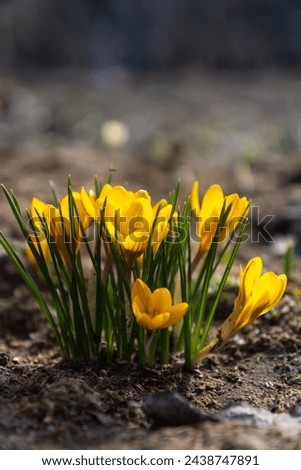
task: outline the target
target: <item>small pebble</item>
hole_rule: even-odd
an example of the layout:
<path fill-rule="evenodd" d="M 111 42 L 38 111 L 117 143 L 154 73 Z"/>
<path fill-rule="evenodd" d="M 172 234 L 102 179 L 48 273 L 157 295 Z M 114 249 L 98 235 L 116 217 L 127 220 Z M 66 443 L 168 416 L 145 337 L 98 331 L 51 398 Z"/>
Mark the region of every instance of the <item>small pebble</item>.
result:
<path fill-rule="evenodd" d="M 203 421 L 219 421 L 216 417 L 202 412 L 197 408 L 193 406 L 179 394 L 170 392 L 162 392 L 157 394 L 149 394 L 146 398 L 143 407 L 146 413 L 155 424 L 159 426 L 178 426 L 197 423 Z"/>

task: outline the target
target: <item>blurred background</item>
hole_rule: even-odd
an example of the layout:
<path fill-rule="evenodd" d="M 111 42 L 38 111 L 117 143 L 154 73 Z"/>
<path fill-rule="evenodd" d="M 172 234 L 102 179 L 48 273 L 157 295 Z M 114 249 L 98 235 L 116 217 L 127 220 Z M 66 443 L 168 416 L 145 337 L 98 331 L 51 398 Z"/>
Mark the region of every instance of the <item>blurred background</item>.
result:
<path fill-rule="evenodd" d="M 222 184 L 226 192 L 238 191 L 249 196 L 266 213 L 279 213 L 291 204 L 299 207 L 301 172 L 300 158 L 301 140 L 301 0 L 0 0 L 0 140 L 1 182 L 14 189 L 24 206 L 28 208 L 32 196 L 50 199 L 49 180 L 54 180 L 62 196 L 66 192 L 67 176 L 71 174 L 76 188 L 82 185 L 93 187 L 94 174 L 106 180 L 110 169 L 114 171 L 114 181 L 119 184 L 130 182 L 134 188 L 144 187 L 157 196 L 166 196 L 181 177 L 184 194 L 196 177 L 204 190 L 212 183 Z M 10 231 L 11 217 L 1 196 L 0 224 Z"/>
<path fill-rule="evenodd" d="M 301 54 L 301 6 L 298 0 L 105 0 L 1 0 L 1 63 L 9 67 L 23 68 L 36 67 L 79 67 L 92 68 L 100 71 L 106 67 L 121 67 L 141 69 L 158 69 L 175 67 L 193 62 L 205 64 L 214 67 L 247 67 L 273 63 L 291 64 L 300 62 Z"/>

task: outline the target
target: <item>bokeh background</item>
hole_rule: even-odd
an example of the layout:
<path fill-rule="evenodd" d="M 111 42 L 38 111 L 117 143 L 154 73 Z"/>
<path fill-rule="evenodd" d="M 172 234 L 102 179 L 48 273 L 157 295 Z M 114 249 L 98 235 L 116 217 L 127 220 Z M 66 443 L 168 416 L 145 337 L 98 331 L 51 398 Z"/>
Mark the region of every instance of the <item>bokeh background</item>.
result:
<path fill-rule="evenodd" d="M 299 63 L 301 55 L 301 8 L 298 0 L 105 0 L 1 0 L 1 63 L 10 67 L 46 66 L 59 67 L 71 66 L 92 68 L 100 71 L 104 68 L 116 66 L 140 69 L 159 69 L 173 67 L 193 62 L 218 67 L 247 67 L 273 63 L 291 64 Z"/>
<path fill-rule="evenodd" d="M 200 179 L 202 189 L 215 182 L 222 184 L 226 192 L 238 191 L 247 195 L 267 213 L 279 213 L 300 200 L 301 98 L 301 2 L 296 0 L 0 0 L 0 144 L 1 182 L 14 189 L 24 207 L 28 207 L 33 195 L 46 199 L 51 197 L 48 181 L 53 180 L 62 196 L 66 191 L 67 177 L 71 173 L 75 189 L 82 185 L 92 187 L 95 174 L 106 181 L 110 169 L 114 171 L 114 181 L 119 184 L 130 183 L 133 188 L 144 187 L 157 196 L 166 196 L 180 177 L 184 195 L 195 178 Z M 1 194 L 0 224 L 3 229 L 13 234 L 12 219 Z"/>

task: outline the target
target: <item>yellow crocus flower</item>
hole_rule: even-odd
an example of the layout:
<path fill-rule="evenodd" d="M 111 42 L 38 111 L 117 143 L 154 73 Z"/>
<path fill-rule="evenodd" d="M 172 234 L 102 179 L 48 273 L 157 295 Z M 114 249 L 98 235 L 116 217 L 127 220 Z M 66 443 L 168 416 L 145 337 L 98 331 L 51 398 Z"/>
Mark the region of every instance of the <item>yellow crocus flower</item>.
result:
<path fill-rule="evenodd" d="M 278 304 L 284 294 L 287 284 L 287 276 L 284 274 L 278 275 L 273 272 L 267 272 L 262 275 L 262 261 L 260 257 L 255 257 L 248 262 L 244 270 L 240 268 L 240 285 L 238 295 L 235 302 L 233 311 L 220 327 L 214 337 L 208 345 L 200 351 L 196 358 L 197 361 L 203 358 L 221 345 L 240 330 L 250 324 L 258 317 L 268 312 Z"/>
<path fill-rule="evenodd" d="M 199 187 L 198 181 L 195 181 L 192 186 L 190 194 L 190 198 L 191 208 L 197 219 L 196 231 L 199 241 L 199 249 L 194 264 L 195 266 L 202 256 L 209 251 L 215 235 L 219 222 L 223 206 L 225 211 L 229 210 L 225 226 L 221 228 L 219 239 L 220 242 L 232 233 L 243 218 L 247 216 L 249 202 L 246 197 L 240 197 L 236 192 L 225 197 L 221 187 L 217 184 L 211 185 L 205 193 L 201 202 L 200 202 L 198 193 Z"/>
<path fill-rule="evenodd" d="M 96 221 L 100 221 L 100 213 L 102 209 L 107 234 L 105 236 L 106 242 L 109 236 L 119 244 L 123 252 L 128 259 L 137 259 L 146 249 L 150 239 L 153 247 L 157 248 L 160 243 L 168 233 L 169 227 L 168 223 L 171 216 L 172 209 L 172 205 L 161 199 L 153 208 L 151 202 L 151 198 L 147 191 L 143 190 L 139 190 L 135 192 L 129 191 L 121 186 L 112 186 L 107 183 L 103 188 L 98 198 L 96 198 L 93 192 L 87 193 L 83 187 L 81 190 L 81 198 L 85 209 L 89 215 L 93 217 Z"/>
<path fill-rule="evenodd" d="M 68 244 L 72 252 L 74 246 L 76 252 L 79 250 L 81 241 L 83 236 L 79 221 L 76 212 L 73 216 L 74 234 L 71 233 L 71 227 L 69 201 L 68 194 L 59 202 L 59 207 L 55 207 L 54 205 L 45 203 L 37 198 L 32 198 L 31 210 L 31 214 L 34 225 L 39 229 L 44 225 L 41 219 L 44 219 L 49 231 L 50 238 L 50 242 L 54 242 L 61 255 L 62 255 L 66 262 L 69 262 L 69 253 L 66 245 Z M 82 203 L 80 193 L 78 192 L 72 192 L 73 198 L 75 203 L 84 229 L 88 228 L 93 220 L 86 212 Z"/>
<path fill-rule="evenodd" d="M 166 288 L 159 288 L 152 292 L 146 284 L 141 279 L 136 279 L 132 289 L 132 310 L 139 325 L 150 331 L 166 328 L 179 322 L 187 312 L 188 308 L 188 304 L 184 302 L 172 305 L 172 299 L 170 291 Z"/>

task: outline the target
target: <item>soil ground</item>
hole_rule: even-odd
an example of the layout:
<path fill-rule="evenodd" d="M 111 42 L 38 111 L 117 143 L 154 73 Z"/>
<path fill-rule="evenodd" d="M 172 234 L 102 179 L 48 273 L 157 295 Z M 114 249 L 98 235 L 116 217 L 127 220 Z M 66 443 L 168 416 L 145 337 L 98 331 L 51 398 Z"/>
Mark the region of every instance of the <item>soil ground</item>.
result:
<path fill-rule="evenodd" d="M 97 173 L 105 179 L 111 165 L 115 167 L 114 182 L 149 190 L 154 198 L 164 196 L 180 177 L 184 195 L 195 178 L 199 179 L 203 190 L 211 183 L 220 183 L 226 193 L 238 191 L 252 199 L 252 206 L 260 208 L 260 215 L 254 210 L 250 226 L 252 238 L 241 246 L 238 262 L 244 263 L 253 256 L 262 256 L 266 270 L 283 271 L 283 256 L 280 242 L 263 243 L 258 236 L 258 222 L 267 214 L 282 216 L 292 202 L 301 198 L 300 119 L 301 115 L 300 76 L 296 71 L 286 73 L 271 70 L 242 77 L 236 74 L 211 75 L 202 71 L 192 70 L 169 77 L 145 76 L 119 79 L 110 90 L 87 86 L 88 79 L 75 81 L 59 77 L 28 81 L 13 76 L 1 79 L 2 121 L 1 180 L 7 187 L 13 187 L 24 209 L 29 206 L 31 197 L 50 198 L 48 180 L 54 180 L 60 193 L 64 192 L 68 174 L 72 175 L 74 185 L 93 185 L 93 176 Z M 182 356 L 175 354 L 170 364 L 148 367 L 118 362 L 108 367 L 100 361 L 66 360 L 56 346 L 47 324 L 16 271 L 2 251 L 0 257 L 0 449 L 301 449 L 301 295 L 300 258 L 296 257 L 286 293 L 275 312 L 263 316 L 192 370 L 184 369 Z M 129 127 L 130 139 L 125 148 L 105 148 L 99 137 L 99 128 L 107 119 L 119 119 Z M 51 122 L 41 128 L 41 119 L 27 128 L 22 127 L 21 99 L 26 109 L 29 97 L 48 110 Z M 16 240 L 22 240 L 2 194 L 0 216 L 1 230 Z M 217 324 L 231 309 L 235 295 L 234 290 L 225 294 L 217 316 Z M 85 115 L 97 120 L 97 138 L 95 132 L 95 120 L 88 128 L 83 125 Z M 242 407 L 235 415 L 235 404 Z M 298 236 L 293 227 L 289 235 Z"/>

